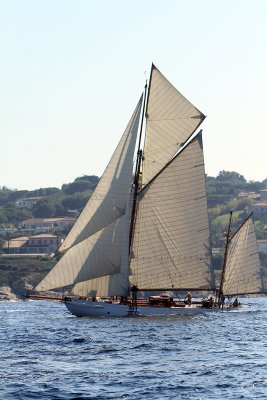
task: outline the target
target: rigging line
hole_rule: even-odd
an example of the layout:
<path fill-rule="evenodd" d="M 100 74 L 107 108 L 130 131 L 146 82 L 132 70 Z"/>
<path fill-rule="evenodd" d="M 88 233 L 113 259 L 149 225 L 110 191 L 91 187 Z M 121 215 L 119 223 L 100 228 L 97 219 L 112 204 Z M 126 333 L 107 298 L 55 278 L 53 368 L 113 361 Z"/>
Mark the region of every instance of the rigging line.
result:
<path fill-rule="evenodd" d="M 250 218 L 253 214 L 253 213 L 252 211 L 249 215 L 237 230 L 231 237 L 229 240 L 229 241 L 233 239 L 233 238 L 240 230 Z"/>
<path fill-rule="evenodd" d="M 201 115 L 185 117 L 169 118 L 154 119 L 150 119 L 148 120 L 152 122 L 156 121 L 154 122 L 163 121 L 174 121 L 187 120 L 191 118 L 196 119 L 196 118 L 200 118 L 202 123 L 203 119 L 204 121 L 203 116 L 203 114 L 199 114 Z"/>

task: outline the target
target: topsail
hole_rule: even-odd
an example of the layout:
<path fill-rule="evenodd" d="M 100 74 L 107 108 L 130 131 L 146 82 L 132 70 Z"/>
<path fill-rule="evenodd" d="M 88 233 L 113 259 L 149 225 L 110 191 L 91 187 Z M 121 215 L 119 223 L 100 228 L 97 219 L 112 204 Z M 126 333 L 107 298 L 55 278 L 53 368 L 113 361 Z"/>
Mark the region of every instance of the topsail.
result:
<path fill-rule="evenodd" d="M 146 134 L 144 148 L 144 154 L 142 180 L 144 186 L 167 164 L 195 131 L 204 119 L 206 117 L 180 93 L 161 73 L 153 64 L 152 66 L 146 116 Z"/>

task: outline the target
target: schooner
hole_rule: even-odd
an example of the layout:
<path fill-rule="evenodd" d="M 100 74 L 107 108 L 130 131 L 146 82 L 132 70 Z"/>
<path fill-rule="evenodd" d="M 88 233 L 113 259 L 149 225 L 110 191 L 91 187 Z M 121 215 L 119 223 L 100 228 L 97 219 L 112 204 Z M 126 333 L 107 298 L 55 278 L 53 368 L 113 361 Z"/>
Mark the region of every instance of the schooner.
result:
<path fill-rule="evenodd" d="M 217 291 L 219 303 L 222 294 L 256 293 L 262 290 L 261 272 L 252 219 L 248 219 L 238 232 L 227 240 L 227 247 L 220 288 L 216 288 L 212 266 L 202 137 L 202 131 L 197 129 L 206 117 L 172 85 L 152 63 L 149 85 L 140 98 L 123 135 L 94 192 L 76 222 L 59 249 L 62 256 L 56 265 L 34 289 L 38 292 L 46 292 L 55 288 L 71 286 L 70 296 L 62 299 L 69 311 L 78 316 L 122 316 L 134 313 L 149 315 L 199 312 L 204 310 L 200 303 L 186 305 L 174 299 L 175 292 L 199 291 Z M 153 294 L 146 300 L 146 292 Z M 219 306 L 211 310 L 220 310 Z"/>

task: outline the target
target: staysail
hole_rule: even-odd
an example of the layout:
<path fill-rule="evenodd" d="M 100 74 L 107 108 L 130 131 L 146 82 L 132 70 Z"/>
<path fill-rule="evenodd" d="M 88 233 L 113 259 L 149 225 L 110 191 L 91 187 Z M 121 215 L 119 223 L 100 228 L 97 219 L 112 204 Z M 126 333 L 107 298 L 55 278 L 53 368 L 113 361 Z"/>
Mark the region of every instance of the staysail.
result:
<path fill-rule="evenodd" d="M 83 210 L 75 224 L 62 244 L 59 251 L 64 251 L 94 234 L 110 224 L 125 214 L 126 204 L 128 200 L 129 189 L 132 181 L 133 160 L 139 123 L 143 94 L 138 103 L 129 123 L 104 173 L 94 192 Z"/>
<path fill-rule="evenodd" d="M 128 290 L 128 261 L 125 255 L 128 255 L 128 250 L 129 242 L 128 237 L 125 233 L 129 227 L 129 212 L 128 214 L 119 218 L 107 227 L 69 249 L 59 261 L 56 265 L 38 285 L 35 290 L 42 291 L 46 291 L 54 288 L 66 286 L 92 280 L 98 279 L 101 284 L 102 291 L 96 290 L 93 296 L 111 296 L 108 285 L 103 285 L 110 276 L 116 275 L 119 285 L 124 291 L 119 295 L 124 295 Z M 79 290 L 76 294 L 83 295 L 87 295 L 90 288 L 86 286 L 86 293 L 84 293 L 85 283 L 82 287 L 83 291 Z"/>
<path fill-rule="evenodd" d="M 226 295 L 233 295 L 258 293 L 263 291 L 262 275 L 258 251 L 254 224 L 250 216 L 241 227 L 231 238 L 229 242 L 223 282 L 223 293 Z"/>
<path fill-rule="evenodd" d="M 128 291 L 128 263 L 130 210 L 132 197 L 131 192 L 134 153 L 136 142 L 143 96 L 141 96 L 133 115 L 96 189 L 67 237 L 61 246 L 60 251 L 67 250 L 63 256 L 56 265 L 36 287 L 35 291 L 44 291 L 65 286 L 98 280 L 101 291 L 97 290 L 97 296 L 113 296 L 113 290 L 110 283 L 116 275 L 117 280 L 116 287 L 120 288 L 118 295 L 125 295 Z M 88 286 L 89 291 L 91 284 L 83 284 L 83 289 Z"/>
<path fill-rule="evenodd" d="M 202 144 L 202 136 L 200 132 L 172 161 L 139 195 L 138 207 L 130 263 L 130 283 L 137 286 L 140 290 L 144 289 L 151 290 L 158 288 L 178 288 L 183 289 L 192 288 L 207 289 L 215 287 L 211 277 L 209 230 L 205 181 L 204 162 Z"/>
<path fill-rule="evenodd" d="M 182 95 L 161 73 L 154 65 L 152 65 L 146 115 L 146 135 L 144 147 L 144 154 L 142 178 L 143 185 L 145 185 L 167 164 L 206 117 Z"/>

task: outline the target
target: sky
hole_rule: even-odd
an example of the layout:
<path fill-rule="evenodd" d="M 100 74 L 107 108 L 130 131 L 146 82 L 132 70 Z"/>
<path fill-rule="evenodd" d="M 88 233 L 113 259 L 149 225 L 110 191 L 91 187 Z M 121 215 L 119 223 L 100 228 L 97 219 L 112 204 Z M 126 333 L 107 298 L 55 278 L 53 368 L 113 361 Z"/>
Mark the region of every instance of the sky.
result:
<path fill-rule="evenodd" d="M 36 189 L 42 187 L 59 187 L 83 175 L 94 175 L 101 176 L 128 122 L 149 75 L 152 62 L 180 92 L 208 117 L 202 125 L 206 173 L 214 177 L 222 170 L 236 171 L 249 180 L 264 180 L 267 176 L 266 158 L 267 140 L 266 124 L 267 100 L 267 0 L 98 0 L 0 0 L 0 185 L 13 189 Z"/>

